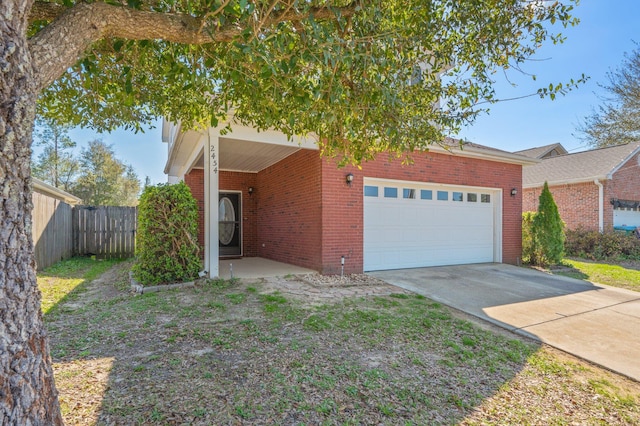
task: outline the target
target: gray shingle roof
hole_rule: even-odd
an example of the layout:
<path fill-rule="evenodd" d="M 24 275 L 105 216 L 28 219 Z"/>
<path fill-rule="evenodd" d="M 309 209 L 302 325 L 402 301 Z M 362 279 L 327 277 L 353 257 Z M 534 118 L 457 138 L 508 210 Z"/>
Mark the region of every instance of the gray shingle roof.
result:
<path fill-rule="evenodd" d="M 640 149 L 640 141 L 617 146 L 597 149 L 548 158 L 537 164 L 523 168 L 523 187 L 533 187 L 542 186 L 546 180 L 550 185 L 567 183 L 584 182 L 596 179 L 607 179 L 610 173 Z"/>
<path fill-rule="evenodd" d="M 548 153 L 555 149 L 557 149 L 565 154 L 567 153 L 566 149 L 559 143 L 556 143 L 547 145 L 514 152 L 514 154 L 522 155 L 527 157 L 540 159 L 544 157 Z"/>

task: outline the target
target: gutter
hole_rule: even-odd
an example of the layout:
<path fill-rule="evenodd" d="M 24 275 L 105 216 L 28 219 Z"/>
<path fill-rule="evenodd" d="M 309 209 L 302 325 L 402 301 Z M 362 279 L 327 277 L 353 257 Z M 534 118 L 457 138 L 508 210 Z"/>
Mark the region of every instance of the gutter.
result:
<path fill-rule="evenodd" d="M 542 160 L 532 158 L 507 152 L 500 151 L 496 151 L 468 146 L 464 146 L 460 148 L 456 146 L 449 149 L 443 147 L 438 144 L 432 144 L 423 152 L 430 152 L 443 153 L 471 158 L 483 159 L 505 163 L 518 164 L 525 166 L 534 165 L 540 163 Z"/>
<path fill-rule="evenodd" d="M 602 181 L 611 179 L 611 175 L 602 175 L 600 176 L 594 176 L 581 178 L 569 179 L 554 181 L 547 181 L 547 183 L 550 187 L 553 186 L 566 185 L 582 183 L 591 183 L 597 181 L 597 180 Z M 544 185 L 544 181 L 540 182 L 532 183 L 523 183 L 522 187 L 525 189 L 541 187 Z"/>
<path fill-rule="evenodd" d="M 604 230 L 604 225 L 603 227 L 604 217 L 604 189 L 602 184 L 599 179 L 594 179 L 594 183 L 598 186 L 598 213 L 599 231 L 601 234 Z"/>

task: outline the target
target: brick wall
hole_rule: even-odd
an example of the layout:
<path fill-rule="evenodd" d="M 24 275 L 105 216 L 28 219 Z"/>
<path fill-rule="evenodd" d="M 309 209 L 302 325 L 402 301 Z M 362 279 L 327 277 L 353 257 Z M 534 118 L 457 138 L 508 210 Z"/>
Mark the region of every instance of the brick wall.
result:
<path fill-rule="evenodd" d="M 322 265 L 321 274 L 341 274 L 341 257 L 345 256 L 345 273 L 363 273 L 363 178 L 362 173 L 353 167 L 338 168 L 334 161 L 322 160 Z M 354 176 L 354 180 L 351 185 L 347 185 L 345 175 L 351 172 Z"/>
<path fill-rule="evenodd" d="M 593 182 L 587 182 L 567 185 L 550 186 L 549 189 L 557 205 L 560 216 L 565 223 L 567 229 L 574 229 L 581 227 L 587 229 L 598 230 L 599 226 L 598 209 L 598 196 L 599 198 L 598 186 Z M 523 211 L 537 211 L 542 187 L 525 189 L 523 196 Z M 607 222 L 607 218 L 606 201 L 605 203 L 605 226 Z M 610 217 L 609 223 L 612 219 L 612 212 L 608 213 Z M 606 188 L 607 183 L 604 182 Z"/>
<path fill-rule="evenodd" d="M 316 270 L 322 270 L 321 256 L 322 250 L 321 238 L 322 234 L 321 212 L 322 212 L 320 159 L 317 151 L 300 150 L 257 174 L 256 191 L 258 206 L 258 226 L 257 230 L 258 256 L 301 266 Z"/>
<path fill-rule="evenodd" d="M 190 173 L 184 176 L 184 182 L 188 185 L 191 190 L 192 195 L 196 198 L 198 205 L 198 242 L 201 248 L 201 255 L 204 259 L 204 169 L 192 169 Z"/>
<path fill-rule="evenodd" d="M 459 156 L 435 153 L 427 153 L 414 156 L 414 164 L 410 166 L 401 166 L 399 160 L 392 163 L 384 161 L 365 164 L 363 170 L 365 176 L 383 178 L 409 180 L 447 184 L 454 184 L 498 188 L 503 189 L 502 210 L 502 248 L 503 252 L 502 261 L 506 263 L 517 264 L 521 256 L 521 215 L 522 201 L 521 196 L 522 174 L 520 165 L 509 164 L 486 160 L 466 158 Z M 513 187 L 519 191 L 517 196 L 511 197 L 510 192 Z"/>
<path fill-rule="evenodd" d="M 219 191 L 242 191 L 242 204 L 241 208 L 242 218 L 243 252 L 244 256 L 251 257 L 257 256 L 257 202 L 255 193 L 250 196 L 248 192 L 249 187 L 256 187 L 256 173 L 246 173 L 221 171 L 219 177 Z M 198 202 L 199 215 L 198 224 L 198 241 L 203 248 L 204 244 L 204 173 L 203 169 L 192 169 L 192 171 L 184 177 L 184 181 L 190 188 L 192 193 Z M 204 257 L 204 249 L 201 252 Z"/>
<path fill-rule="evenodd" d="M 345 255 L 345 273 L 363 272 L 363 178 L 366 177 L 499 188 L 503 189 L 503 263 L 516 263 L 521 255 L 521 222 L 522 200 L 520 196 L 510 197 L 511 188 L 521 189 L 521 166 L 436 153 L 414 156 L 414 165 L 402 165 L 400 161 L 387 161 L 381 156 L 379 160 L 363 164 L 361 170 L 353 167 L 338 168 L 333 161 L 320 159 L 317 151 L 301 150 L 257 174 L 220 172 L 220 190 L 243 190 L 244 255 L 263 257 L 314 269 L 326 274 L 340 273 L 340 258 Z M 184 178 L 197 199 L 203 200 L 203 181 L 202 170 L 194 170 Z M 350 172 L 354 174 L 354 183 L 349 187 L 345 181 L 345 175 Z M 250 185 L 256 190 L 250 197 L 246 190 Z M 200 209 L 204 203 L 199 201 Z"/>

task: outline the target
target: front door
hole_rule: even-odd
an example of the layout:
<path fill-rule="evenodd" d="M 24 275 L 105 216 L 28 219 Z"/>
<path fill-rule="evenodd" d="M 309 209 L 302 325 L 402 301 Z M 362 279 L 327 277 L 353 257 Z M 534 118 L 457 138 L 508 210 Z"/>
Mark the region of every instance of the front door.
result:
<path fill-rule="evenodd" d="M 228 256 L 242 256 L 241 237 L 241 198 L 240 193 L 224 192 L 219 192 L 219 254 L 221 257 Z"/>

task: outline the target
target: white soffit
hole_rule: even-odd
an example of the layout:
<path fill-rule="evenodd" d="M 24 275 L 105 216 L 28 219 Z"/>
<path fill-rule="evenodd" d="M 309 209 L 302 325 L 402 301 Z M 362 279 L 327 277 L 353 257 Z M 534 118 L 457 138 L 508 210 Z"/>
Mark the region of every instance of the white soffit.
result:
<path fill-rule="evenodd" d="M 276 163 L 301 149 L 301 148 L 292 142 L 290 146 L 267 143 L 262 143 L 221 137 L 219 142 L 220 156 L 220 169 L 232 171 L 251 172 L 258 172 Z"/>

